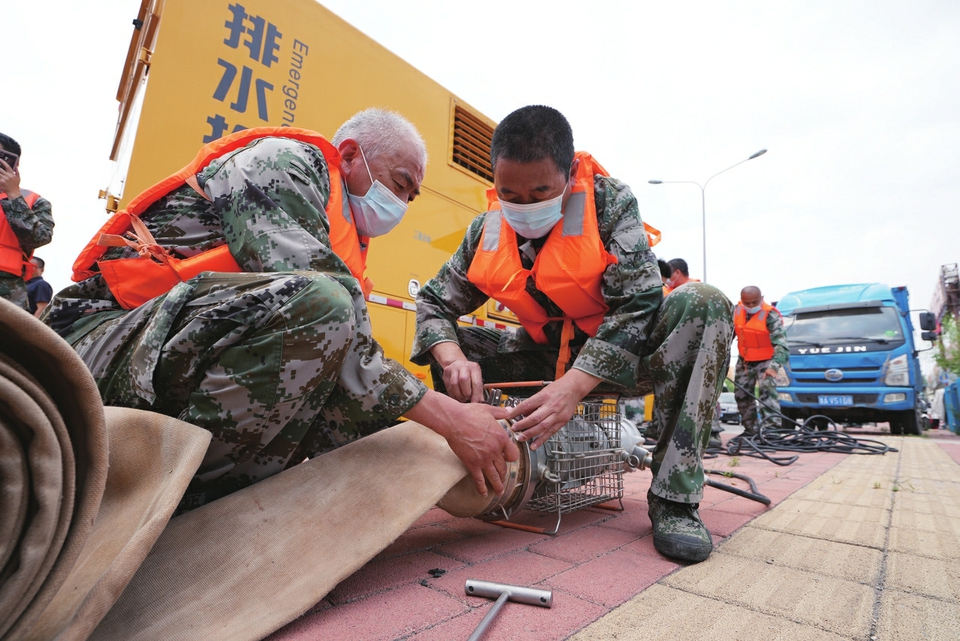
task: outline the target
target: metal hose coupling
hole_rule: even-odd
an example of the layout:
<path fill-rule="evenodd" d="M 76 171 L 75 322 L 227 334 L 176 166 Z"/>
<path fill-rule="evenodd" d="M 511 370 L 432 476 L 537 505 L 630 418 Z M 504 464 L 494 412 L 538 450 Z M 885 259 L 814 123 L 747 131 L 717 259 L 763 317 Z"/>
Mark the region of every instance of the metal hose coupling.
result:
<path fill-rule="evenodd" d="M 506 477 L 501 479 L 504 485 L 504 492 L 497 496 L 489 485 L 486 498 L 477 492 L 471 477 L 467 476 L 451 488 L 436 505 L 456 517 L 477 517 L 493 520 L 507 518 L 525 505 L 538 484 L 541 476 L 548 474 L 543 448 L 536 451 L 531 451 L 528 443 L 517 441 L 516 433 L 512 430 L 513 420 L 502 419 L 497 422 L 505 429 L 520 451 L 520 455 L 517 461 L 507 463 Z"/>
<path fill-rule="evenodd" d="M 644 439 L 635 424 L 629 421 L 621 420 L 620 425 L 621 440 L 620 441 L 622 459 L 624 466 L 624 471 L 634 471 L 638 469 L 649 469 L 652 464 L 652 455 L 647 449 L 642 446 Z"/>

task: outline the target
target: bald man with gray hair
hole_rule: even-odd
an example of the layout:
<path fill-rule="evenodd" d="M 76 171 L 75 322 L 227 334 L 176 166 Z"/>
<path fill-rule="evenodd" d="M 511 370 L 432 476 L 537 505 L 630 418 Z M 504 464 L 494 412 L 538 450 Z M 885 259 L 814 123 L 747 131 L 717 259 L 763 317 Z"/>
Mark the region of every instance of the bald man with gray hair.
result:
<path fill-rule="evenodd" d="M 416 162 L 421 168 L 425 168 L 428 160 L 427 150 L 424 141 L 415 127 L 399 113 L 379 108 L 369 108 L 357 113 L 339 127 L 331 140 L 332 144 L 338 148 L 346 139 L 354 139 L 369 154 L 373 156 L 398 153 L 405 149 L 409 149 L 415 154 Z"/>

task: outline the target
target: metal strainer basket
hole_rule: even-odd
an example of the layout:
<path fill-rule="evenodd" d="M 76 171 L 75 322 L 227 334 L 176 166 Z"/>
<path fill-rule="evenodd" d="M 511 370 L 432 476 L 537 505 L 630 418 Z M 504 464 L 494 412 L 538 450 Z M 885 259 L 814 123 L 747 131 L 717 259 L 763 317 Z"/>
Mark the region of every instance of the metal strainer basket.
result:
<path fill-rule="evenodd" d="M 620 415 L 619 405 L 612 399 L 583 400 L 579 405 L 577 412 L 568 423 L 544 444 L 548 471 L 526 507 L 531 510 L 564 514 L 586 507 L 623 497 L 623 476 Z"/>
<path fill-rule="evenodd" d="M 506 492 L 478 518 L 489 520 L 509 520 L 513 514 L 525 508 L 540 512 L 557 514 L 556 532 L 563 514 L 623 497 L 623 473 L 648 467 L 650 462 L 649 452 L 642 448 L 643 438 L 632 423 L 622 420 L 618 397 L 592 396 L 579 402 L 576 414 L 538 449 L 530 450 L 528 442 L 520 442 L 521 455 L 519 461 L 512 465 Z M 512 407 L 522 402 L 522 397 L 505 396 L 497 386 L 491 385 L 487 387 L 487 403 Z M 503 388 L 529 386 L 525 384 L 503 384 Z M 506 429 L 510 430 L 510 422 L 501 421 Z"/>

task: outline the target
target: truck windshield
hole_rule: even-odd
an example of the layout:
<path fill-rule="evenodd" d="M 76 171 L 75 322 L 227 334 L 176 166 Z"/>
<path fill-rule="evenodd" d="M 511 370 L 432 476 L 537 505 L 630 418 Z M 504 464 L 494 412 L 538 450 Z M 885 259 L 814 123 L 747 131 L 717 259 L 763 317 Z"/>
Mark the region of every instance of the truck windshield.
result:
<path fill-rule="evenodd" d="M 860 341 L 873 341 L 881 343 L 903 342 L 904 338 L 898 314 L 893 307 L 872 307 L 822 311 L 807 313 L 800 312 L 793 316 L 793 320 L 786 322 L 788 340 L 792 343 L 803 343 L 815 345 L 839 344 Z"/>

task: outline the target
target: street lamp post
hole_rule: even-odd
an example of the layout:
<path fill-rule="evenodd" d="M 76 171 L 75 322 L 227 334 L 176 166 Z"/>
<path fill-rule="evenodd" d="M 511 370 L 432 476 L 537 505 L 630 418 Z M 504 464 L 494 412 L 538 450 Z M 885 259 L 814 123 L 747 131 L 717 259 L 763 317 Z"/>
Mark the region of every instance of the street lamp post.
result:
<path fill-rule="evenodd" d="M 762 149 L 747 158 L 738 162 L 723 170 L 714 174 L 701 184 L 694 181 L 674 181 L 648 180 L 649 184 L 693 184 L 699 187 L 701 191 L 702 217 L 702 239 L 703 261 L 703 281 L 707 283 L 706 238 L 705 197 L 705 189 L 708 183 L 715 177 L 743 163 L 758 157 L 766 153 L 767 149 Z"/>

